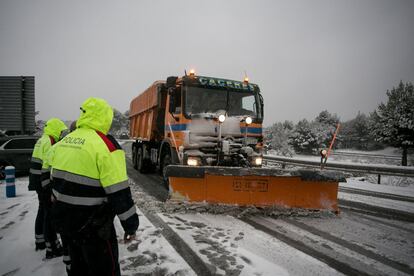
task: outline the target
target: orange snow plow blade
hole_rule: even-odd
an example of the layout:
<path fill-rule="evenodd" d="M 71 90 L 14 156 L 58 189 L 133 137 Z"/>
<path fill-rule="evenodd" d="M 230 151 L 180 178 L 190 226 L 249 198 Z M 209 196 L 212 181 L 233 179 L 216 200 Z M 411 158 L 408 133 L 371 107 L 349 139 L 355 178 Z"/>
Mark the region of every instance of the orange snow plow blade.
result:
<path fill-rule="evenodd" d="M 271 169 L 251 168 L 209 167 L 194 167 L 173 165 L 166 168 L 169 179 L 171 201 L 188 202 L 204 202 L 216 204 L 233 204 L 243 206 L 254 206 L 261 207 L 278 206 L 288 208 L 300 208 L 318 210 L 327 210 L 338 212 L 337 196 L 338 192 L 338 182 L 344 180 L 341 174 L 336 172 L 313 170 L 300 170 L 285 172 Z"/>

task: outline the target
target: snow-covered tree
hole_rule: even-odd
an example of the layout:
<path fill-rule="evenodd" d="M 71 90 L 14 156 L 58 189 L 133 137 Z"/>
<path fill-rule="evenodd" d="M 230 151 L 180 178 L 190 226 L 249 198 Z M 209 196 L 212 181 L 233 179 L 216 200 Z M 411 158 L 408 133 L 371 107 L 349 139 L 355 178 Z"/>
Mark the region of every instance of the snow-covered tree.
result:
<path fill-rule="evenodd" d="M 35 122 L 35 130 L 34 135 L 39 136 L 41 136 L 43 133 L 44 126 L 46 123 L 46 121 L 40 119 Z"/>
<path fill-rule="evenodd" d="M 414 99 L 413 84 L 409 82 L 405 84 L 400 80 L 398 87 L 394 87 L 391 91 L 387 90 L 388 102 L 386 103 L 381 103 L 375 111 L 371 115 L 372 119 L 370 128 L 377 141 L 390 145 L 402 148 L 403 149 L 402 162 L 403 167 L 407 165 L 407 152 L 409 147 L 414 147 Z"/>
<path fill-rule="evenodd" d="M 114 115 L 110 132 L 113 135 L 118 136 L 122 134 L 120 133 L 127 132 L 128 132 L 128 123 L 129 125 L 128 117 L 121 113 L 121 112 L 114 108 Z"/>
<path fill-rule="evenodd" d="M 320 112 L 318 116 L 315 119 L 315 121 L 320 123 L 323 124 L 327 124 L 325 125 L 336 127 L 336 126 L 339 121 L 339 116 L 338 118 L 337 114 L 332 114 L 327 111 L 327 110 L 323 110 L 325 111 Z"/>
<path fill-rule="evenodd" d="M 318 153 L 320 148 L 325 148 L 329 147 L 330 142 L 333 136 L 335 129 L 335 124 L 340 119 L 330 120 L 325 120 L 318 116 L 314 121 L 310 122 L 305 119 L 299 121 L 291 135 L 289 140 L 289 144 L 293 146 L 295 152 L 300 153 Z M 325 112 L 320 112 L 325 115 L 328 114 Z M 322 118 L 328 118 L 327 116 Z"/>
<path fill-rule="evenodd" d="M 367 116 L 363 113 L 358 112 L 355 118 L 345 122 L 341 124 L 340 136 L 341 146 L 345 148 L 354 148 L 362 150 L 366 150 L 379 149 L 383 145 L 375 141 L 370 132 L 370 122 L 371 118 Z"/>
<path fill-rule="evenodd" d="M 289 143 L 289 138 L 293 131 L 294 127 L 293 123 L 289 121 L 286 121 L 282 123 L 280 122 L 274 123 L 271 127 L 267 128 L 266 133 L 266 139 L 271 148 L 271 149 L 275 150 L 278 155 L 287 156 L 292 156 L 294 152 L 293 148 Z"/>
<path fill-rule="evenodd" d="M 313 153 L 315 149 L 319 148 L 319 144 L 317 135 L 313 128 L 311 123 L 305 119 L 299 121 L 289 139 L 289 144 L 293 146 L 295 152 L 300 153 Z"/>

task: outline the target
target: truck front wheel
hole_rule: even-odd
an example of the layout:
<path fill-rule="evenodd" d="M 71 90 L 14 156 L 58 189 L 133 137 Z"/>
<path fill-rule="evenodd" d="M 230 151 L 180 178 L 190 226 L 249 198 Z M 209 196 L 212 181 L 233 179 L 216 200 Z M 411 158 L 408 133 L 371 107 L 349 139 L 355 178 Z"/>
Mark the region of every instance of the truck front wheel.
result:
<path fill-rule="evenodd" d="M 166 154 L 163 156 L 161 169 L 162 169 L 163 184 L 167 189 L 167 190 L 169 189 L 169 185 L 168 178 L 166 175 L 166 170 L 167 166 L 171 164 L 172 163 L 171 158 L 172 157 L 168 154 Z"/>

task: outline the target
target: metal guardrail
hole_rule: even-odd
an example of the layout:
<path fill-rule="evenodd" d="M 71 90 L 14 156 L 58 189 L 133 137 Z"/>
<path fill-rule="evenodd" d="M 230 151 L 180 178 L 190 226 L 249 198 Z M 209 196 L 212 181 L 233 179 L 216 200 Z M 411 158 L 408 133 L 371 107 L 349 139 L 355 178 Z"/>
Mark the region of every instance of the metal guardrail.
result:
<path fill-rule="evenodd" d="M 406 167 L 398 166 L 382 165 L 358 164 L 344 163 L 329 161 L 324 165 L 324 169 L 336 170 L 340 171 L 362 173 L 374 174 L 381 175 L 387 175 L 409 177 L 414 177 L 414 167 Z M 270 161 L 282 164 L 282 166 L 289 164 L 290 165 L 297 165 L 316 168 L 320 168 L 321 166 L 320 162 L 316 161 L 299 159 L 279 156 L 264 155 L 264 160 Z"/>
<path fill-rule="evenodd" d="M 337 151 L 330 154 L 333 156 L 353 156 L 357 157 L 361 156 L 371 158 L 378 158 L 396 160 L 401 160 L 402 156 L 390 155 L 373 154 L 367 153 L 357 153 L 349 152 Z"/>

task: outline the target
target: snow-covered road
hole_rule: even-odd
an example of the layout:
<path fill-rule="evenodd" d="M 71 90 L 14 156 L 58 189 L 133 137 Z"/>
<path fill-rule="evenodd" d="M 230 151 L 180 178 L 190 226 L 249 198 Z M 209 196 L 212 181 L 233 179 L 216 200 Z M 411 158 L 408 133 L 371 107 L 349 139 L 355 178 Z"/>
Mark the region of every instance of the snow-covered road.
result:
<path fill-rule="evenodd" d="M 0 184 L 0 275 L 22 275 L 45 276 L 49 275 L 58 276 L 66 274 L 61 257 L 50 260 L 44 260 L 45 251 L 35 251 L 34 234 L 34 223 L 37 210 L 37 196 L 35 192 L 30 192 L 27 190 L 28 178 L 16 178 L 16 198 L 5 198 L 5 184 Z M 191 269 L 183 259 L 178 255 L 167 241 L 161 236 L 160 231 L 148 221 L 145 217 L 140 214 L 140 226 L 138 231 L 137 240 L 127 245 L 122 242 L 123 231 L 118 220 L 116 219 L 116 226 L 119 239 L 120 259 L 123 275 L 133 275 L 137 273 L 160 273 L 157 275 L 165 275 L 169 273 L 177 273 L 177 275 L 194 275 Z"/>
<path fill-rule="evenodd" d="M 158 200 L 146 194 L 139 186 L 146 181 L 153 181 L 156 185 L 157 176 L 147 178 L 133 171 L 130 183 L 139 206 L 140 224 L 136 242 L 126 245 L 120 240 L 120 262 L 123 275 L 195 275 L 197 270 L 189 256 L 181 253 L 180 247 L 184 242 L 191 250 L 193 255 L 204 263 L 208 270 L 202 274 L 235 275 L 337 275 L 352 273 L 351 269 L 369 274 L 398 275 L 414 274 L 414 223 L 395 221 L 344 211 L 339 216 L 325 215 L 306 217 L 274 218 L 257 216 L 246 220 L 229 215 L 193 212 L 156 212 Z M 45 261 L 43 252 L 34 252 L 34 221 L 37 209 L 37 198 L 35 193 L 27 191 L 28 177 L 16 179 L 17 198 L 5 198 L 5 184 L 0 184 L 0 275 L 32 275 L 37 276 L 64 275 L 64 268 L 61 258 Z M 404 195 L 412 195 L 412 190 L 399 187 L 386 187 L 373 184 L 350 182 L 340 186 Z M 156 225 L 147 218 L 148 212 L 160 219 L 161 224 Z M 174 233 L 180 240 L 181 244 L 168 237 L 168 231 Z M 117 236 L 122 237 L 122 229 L 116 219 Z M 376 199 L 373 203 L 388 202 L 384 199 Z"/>

